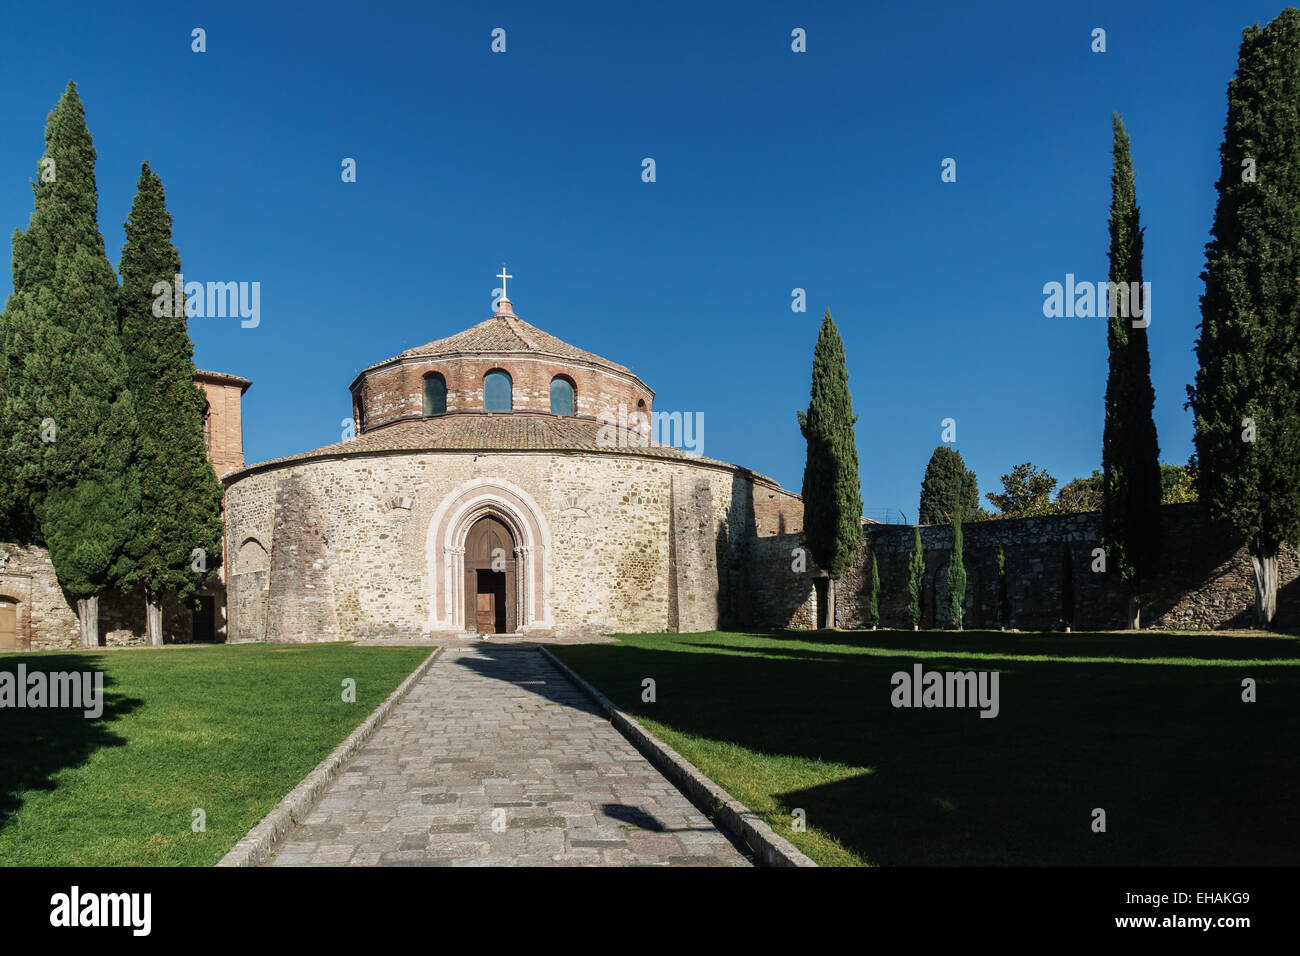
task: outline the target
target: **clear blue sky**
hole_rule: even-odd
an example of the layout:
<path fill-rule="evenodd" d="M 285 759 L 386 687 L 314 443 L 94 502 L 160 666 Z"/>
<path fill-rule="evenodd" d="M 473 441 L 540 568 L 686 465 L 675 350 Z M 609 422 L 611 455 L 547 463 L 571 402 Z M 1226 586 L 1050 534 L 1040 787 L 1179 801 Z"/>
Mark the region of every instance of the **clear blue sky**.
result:
<path fill-rule="evenodd" d="M 1153 303 L 1150 337 L 1162 460 L 1184 462 L 1192 449 L 1184 386 L 1192 379 L 1203 251 L 1213 213 L 1219 146 L 1241 29 L 1281 12 L 1277 1 L 941 3 L 645 4 L 208 3 L 7 5 L 0 41 L 0 227 L 26 227 L 45 120 L 69 79 L 77 80 L 99 156 L 100 223 L 114 265 L 142 159 L 163 177 L 187 279 L 261 282 L 261 326 L 247 330 L 235 319 L 192 319 L 197 364 L 253 379 L 245 401 L 245 457 L 254 462 L 335 442 L 351 406 L 346 387 L 362 367 L 485 319 L 503 259 L 517 313 L 563 339 L 632 367 L 656 392 L 656 409 L 705 413 L 704 454 L 749 466 L 798 491 L 805 456 L 794 413 L 807 405 L 812 351 L 823 309 L 830 307 L 845 339 L 858 428 L 864 504 L 870 514 L 901 507 L 914 521 L 921 476 L 946 416 L 958 420 L 957 446 L 987 492 L 1016 463 L 1030 459 L 1065 482 L 1099 467 L 1106 365 L 1104 319 L 1045 319 L 1042 285 L 1066 275 L 1105 280 L 1112 110 L 1123 113 L 1132 139 Z M 342 158 L 358 160 L 358 183 L 340 182 Z M 206 29 L 208 53 L 191 53 L 191 28 Z M 1107 53 L 1090 52 L 1092 28 L 1107 29 Z M 507 30 L 507 53 L 489 52 L 494 27 Z M 944 157 L 957 159 L 957 183 L 939 181 Z M 807 289 L 808 312 L 791 312 L 792 288 Z M 790 52 L 793 28 L 807 30 L 807 53 Z M 642 158 L 657 160 L 657 183 L 641 182 Z"/>

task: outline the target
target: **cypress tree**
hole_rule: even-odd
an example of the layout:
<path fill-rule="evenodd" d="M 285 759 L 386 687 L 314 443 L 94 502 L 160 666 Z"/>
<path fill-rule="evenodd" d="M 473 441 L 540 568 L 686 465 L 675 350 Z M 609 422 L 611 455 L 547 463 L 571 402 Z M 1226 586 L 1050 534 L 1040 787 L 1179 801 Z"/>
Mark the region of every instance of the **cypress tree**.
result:
<path fill-rule="evenodd" d="M 15 470 L 9 460 L 7 436 L 9 431 L 6 421 L 7 393 L 5 363 L 0 359 L 0 541 L 30 542 L 34 535 L 28 501 L 19 484 Z M 0 311 L 0 350 L 3 346 L 5 314 Z"/>
<path fill-rule="evenodd" d="M 873 630 L 878 626 L 880 618 L 879 603 L 880 581 L 876 556 L 873 552 L 871 564 L 871 578 L 868 610 Z"/>
<path fill-rule="evenodd" d="M 1128 138 L 1119 114 L 1114 114 L 1112 196 L 1110 219 L 1109 279 L 1115 289 L 1129 289 L 1127 309 L 1123 292 L 1110 297 L 1108 329 L 1109 368 L 1105 399 L 1102 465 L 1103 544 L 1111 565 L 1130 589 L 1130 628 L 1140 627 L 1141 587 L 1152 572 L 1160 552 L 1161 480 L 1157 436 L 1153 418 L 1154 392 L 1151 382 L 1146 325 L 1149 307 L 1142 294 L 1142 255 L 1143 235 L 1135 193 L 1135 181 Z"/>
<path fill-rule="evenodd" d="M 966 466 L 959 452 L 947 444 L 936 447 L 927 466 L 921 488 L 918 524 L 936 524 L 947 523 L 959 514 L 964 518 L 976 515 L 979 508 L 979 496 L 976 476 Z"/>
<path fill-rule="evenodd" d="M 829 575 L 827 625 L 835 626 L 835 582 L 843 575 L 861 542 L 861 510 L 859 465 L 854 430 L 856 419 L 853 414 L 843 343 L 828 308 L 825 313 L 814 352 L 810 402 L 807 413 L 795 412 L 808 447 L 802 489 L 805 537 L 815 561 Z"/>
<path fill-rule="evenodd" d="M 130 567 L 125 549 L 133 534 L 138 495 L 132 464 L 135 418 L 118 327 L 116 279 L 97 224 L 97 193 L 94 174 L 95 152 L 75 85 L 70 82 L 45 127 L 46 152 L 38 166 L 34 210 L 26 232 L 16 232 L 13 239 L 13 291 L 7 303 L 3 325 L 5 384 L 4 446 L 11 477 L 34 520 L 36 535 L 45 544 L 62 587 L 76 601 L 83 646 L 98 644 L 98 597 L 105 589 L 121 586 Z"/>
<path fill-rule="evenodd" d="M 953 527 L 953 534 L 948 571 L 949 605 L 951 619 L 958 631 L 962 629 L 967 582 L 967 576 L 963 561 L 963 547 L 962 524 L 959 516 L 954 516 Z"/>
<path fill-rule="evenodd" d="M 1069 633 L 1072 627 L 1075 604 L 1072 554 L 1068 540 L 1063 542 L 1061 597 L 1062 603 L 1062 621 L 1065 632 Z"/>
<path fill-rule="evenodd" d="M 1005 556 L 1003 546 L 999 543 L 997 555 L 997 609 L 999 625 L 1004 631 L 1010 622 L 1010 599 Z"/>
<path fill-rule="evenodd" d="M 923 599 L 925 563 L 919 527 L 914 529 L 914 548 L 909 557 L 908 568 L 908 584 L 909 600 L 908 609 L 913 625 L 914 631 L 918 629 L 923 613 Z"/>
<path fill-rule="evenodd" d="M 156 309 L 155 284 L 168 289 L 181 271 L 181 260 L 172 242 L 172 218 L 165 205 L 164 187 L 156 174 L 144 162 L 126 230 L 121 262 L 120 322 L 139 419 L 136 466 L 141 498 L 139 531 L 133 543 L 131 581 L 144 591 L 150 644 L 162 645 L 161 606 L 163 594 L 174 592 L 182 601 L 188 598 L 217 563 L 220 556 L 222 488 L 209 461 L 203 437 L 204 396 L 194 377 L 193 344 L 187 332 L 184 303 L 165 301 Z"/>
<path fill-rule="evenodd" d="M 1300 128 L 1295 111 L 1300 98 L 1300 11 L 1288 7 L 1262 31 L 1256 24 L 1243 31 L 1236 74 L 1230 82 L 1215 218 L 1206 251 L 1196 381 L 1187 391 L 1195 417 L 1197 492 L 1213 517 L 1230 525 L 1247 544 L 1255 577 L 1258 624 L 1269 627 L 1275 614 L 1278 582 L 1277 556 L 1282 541 L 1300 542 L 1300 282 Z"/>

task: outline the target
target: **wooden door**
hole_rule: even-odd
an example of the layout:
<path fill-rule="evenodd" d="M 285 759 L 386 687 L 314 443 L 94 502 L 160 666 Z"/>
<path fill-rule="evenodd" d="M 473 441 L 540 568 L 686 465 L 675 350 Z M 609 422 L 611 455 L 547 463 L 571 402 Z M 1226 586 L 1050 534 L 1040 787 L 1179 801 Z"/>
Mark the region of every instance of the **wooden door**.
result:
<path fill-rule="evenodd" d="M 10 598 L 0 597 L 0 652 L 17 650 L 17 603 Z"/>
<path fill-rule="evenodd" d="M 467 536 L 464 560 L 466 627 L 481 634 L 507 633 L 513 630 L 516 622 L 514 581 L 516 565 L 513 538 L 505 525 L 492 516 L 484 516 L 474 524 Z"/>
<path fill-rule="evenodd" d="M 477 593 L 477 632 L 487 634 L 495 633 L 495 595 L 489 591 L 488 593 Z"/>

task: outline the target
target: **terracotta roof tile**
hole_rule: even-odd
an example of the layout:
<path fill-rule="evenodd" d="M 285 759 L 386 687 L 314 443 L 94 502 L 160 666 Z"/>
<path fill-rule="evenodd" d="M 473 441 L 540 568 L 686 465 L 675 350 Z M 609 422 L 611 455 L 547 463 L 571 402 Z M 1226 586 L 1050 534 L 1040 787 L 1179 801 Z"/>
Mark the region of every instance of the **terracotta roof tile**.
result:
<path fill-rule="evenodd" d="M 594 363 L 618 371 L 631 374 L 629 369 L 595 354 L 575 347 L 527 323 L 510 313 L 499 313 L 476 325 L 451 336 L 403 351 L 398 355 L 368 367 L 363 372 L 402 358 L 481 352 L 532 353 L 551 355 Z"/>
<path fill-rule="evenodd" d="M 584 451 L 642 456 L 733 467 L 724 462 L 706 458 L 675 447 L 655 444 L 609 447 L 600 430 L 603 426 L 595 420 L 556 416 L 533 412 L 505 413 L 453 413 L 442 416 L 401 421 L 370 430 L 352 439 L 325 446 L 312 451 L 253 464 L 228 476 L 232 478 L 251 470 L 323 457 L 403 451 L 451 450 L 514 451 Z"/>

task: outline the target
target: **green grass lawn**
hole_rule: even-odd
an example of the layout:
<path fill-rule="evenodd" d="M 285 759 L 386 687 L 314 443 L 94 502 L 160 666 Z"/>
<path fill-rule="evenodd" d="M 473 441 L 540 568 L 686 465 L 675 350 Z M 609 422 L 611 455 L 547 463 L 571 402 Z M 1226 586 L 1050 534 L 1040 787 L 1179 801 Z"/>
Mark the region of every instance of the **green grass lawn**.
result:
<path fill-rule="evenodd" d="M 105 710 L 99 719 L 86 719 L 80 711 L 0 708 L 0 865 L 210 865 L 218 860 L 394 690 L 430 651 L 418 648 L 359 648 L 345 644 L 251 645 L 0 655 L 0 670 L 80 671 L 90 668 L 104 671 Z M 356 680 L 356 703 L 342 702 L 344 678 Z M 206 812 L 206 832 L 192 832 L 194 809 Z"/>
<path fill-rule="evenodd" d="M 618 644 L 558 646 L 556 654 L 817 862 L 833 865 L 1297 865 L 1300 852 L 1300 638 L 1211 635 L 860 631 L 619 636 Z M 893 708 L 891 675 L 920 662 L 926 670 L 999 671 L 1000 716 L 980 719 L 977 710 Z M 1258 684 L 1258 703 L 1241 702 L 1243 677 Z M 1093 808 L 1106 810 L 1107 833 L 1091 832 Z M 641 681 L 656 680 L 657 703 L 641 702 Z M 791 810 L 806 811 L 808 832 L 792 833 Z"/>

